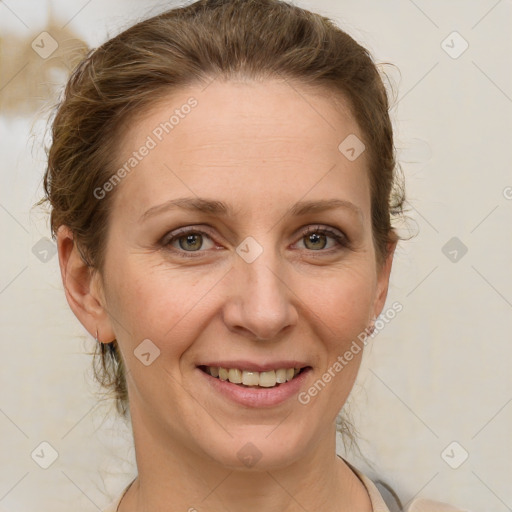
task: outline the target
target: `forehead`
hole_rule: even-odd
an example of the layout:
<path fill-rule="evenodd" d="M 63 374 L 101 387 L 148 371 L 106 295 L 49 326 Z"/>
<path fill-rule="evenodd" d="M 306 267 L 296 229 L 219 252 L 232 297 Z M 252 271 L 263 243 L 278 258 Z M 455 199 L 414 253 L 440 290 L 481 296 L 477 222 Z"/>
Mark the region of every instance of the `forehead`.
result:
<path fill-rule="evenodd" d="M 364 151 L 356 160 L 349 160 L 340 150 L 339 146 L 348 136 L 364 139 L 345 99 L 325 89 L 306 87 L 286 81 L 223 81 L 216 79 L 206 87 L 197 85 L 180 89 L 164 97 L 149 110 L 128 126 L 121 140 L 117 165 L 121 166 L 144 145 L 152 147 L 136 164 L 121 185 L 125 188 L 124 194 L 135 194 L 134 201 L 140 208 L 156 201 L 169 199 L 169 195 L 180 196 L 188 187 L 188 193 L 224 196 L 222 200 L 233 202 L 243 197 L 245 191 L 269 195 L 279 192 L 282 198 L 288 195 L 290 200 L 298 200 L 309 190 L 315 189 L 318 195 L 332 194 L 337 189 L 346 194 L 359 195 L 362 202 L 367 201 L 368 185 L 366 167 L 367 156 Z"/>

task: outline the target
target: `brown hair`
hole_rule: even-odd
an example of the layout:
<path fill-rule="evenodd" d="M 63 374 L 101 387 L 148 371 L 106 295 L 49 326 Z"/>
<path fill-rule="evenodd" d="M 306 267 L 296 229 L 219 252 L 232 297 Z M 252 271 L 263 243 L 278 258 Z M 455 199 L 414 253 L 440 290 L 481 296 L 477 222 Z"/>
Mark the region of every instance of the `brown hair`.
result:
<path fill-rule="evenodd" d="M 51 225 L 53 236 L 61 224 L 69 227 L 85 261 L 98 271 L 102 269 L 109 208 L 114 192 L 99 201 L 93 193 L 114 174 L 117 139 L 125 124 L 176 89 L 195 83 L 207 83 L 216 77 L 250 79 L 283 78 L 303 85 L 320 86 L 325 90 L 348 99 L 353 114 L 361 130 L 368 151 L 373 235 L 378 263 L 382 262 L 388 251 L 388 244 L 399 239 L 391 225 L 391 217 L 402 212 L 405 192 L 396 174 L 395 153 L 387 93 L 378 70 L 368 51 L 327 18 L 278 0 L 201 0 L 185 7 L 173 9 L 134 25 L 89 54 L 73 72 L 53 121 L 52 140 L 44 182 L 46 198 L 51 203 Z M 100 365 L 94 365 L 97 381 L 114 392 L 119 411 L 126 415 L 128 402 L 123 362 L 115 340 L 109 344 L 99 343 Z M 350 434 L 346 423 L 341 429 Z"/>

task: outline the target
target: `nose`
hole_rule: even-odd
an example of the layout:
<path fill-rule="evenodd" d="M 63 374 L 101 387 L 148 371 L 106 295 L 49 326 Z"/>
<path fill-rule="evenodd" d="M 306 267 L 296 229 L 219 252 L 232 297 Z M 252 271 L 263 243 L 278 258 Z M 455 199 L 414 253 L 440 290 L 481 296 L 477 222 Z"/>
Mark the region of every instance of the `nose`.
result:
<path fill-rule="evenodd" d="M 224 322 L 231 331 L 261 341 L 276 339 L 286 330 L 297 323 L 298 315 L 294 300 L 295 296 L 290 286 L 286 281 L 282 265 L 264 251 L 254 262 L 248 263 L 241 258 L 236 261 L 230 275 L 228 298 L 223 309 Z"/>

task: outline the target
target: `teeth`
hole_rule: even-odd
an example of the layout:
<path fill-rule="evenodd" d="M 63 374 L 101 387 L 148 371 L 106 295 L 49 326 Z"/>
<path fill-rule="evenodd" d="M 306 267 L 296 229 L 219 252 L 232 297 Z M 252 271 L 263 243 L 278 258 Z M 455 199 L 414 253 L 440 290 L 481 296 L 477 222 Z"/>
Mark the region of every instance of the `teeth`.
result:
<path fill-rule="evenodd" d="M 220 367 L 206 367 L 207 373 L 224 381 L 228 381 L 235 384 L 242 384 L 246 386 L 256 386 L 268 388 L 273 387 L 277 385 L 291 380 L 300 372 L 300 368 L 285 368 L 261 372 L 250 371 L 233 368 L 228 369 Z"/>
<path fill-rule="evenodd" d="M 276 382 L 279 383 L 283 383 L 287 381 L 287 373 L 286 369 L 280 369 L 275 372 L 276 376 Z"/>
<path fill-rule="evenodd" d="M 272 387 L 276 385 L 276 375 L 274 370 L 271 371 L 261 372 L 260 371 L 259 381 L 259 385 L 262 387 Z"/>
<path fill-rule="evenodd" d="M 242 383 L 242 374 L 240 370 L 236 369 L 229 369 L 228 374 L 228 380 L 233 383 Z"/>
<path fill-rule="evenodd" d="M 251 386 L 258 386 L 259 384 L 259 376 L 260 376 L 259 372 L 245 371 L 245 369 L 242 373 L 242 382 L 244 385 Z"/>

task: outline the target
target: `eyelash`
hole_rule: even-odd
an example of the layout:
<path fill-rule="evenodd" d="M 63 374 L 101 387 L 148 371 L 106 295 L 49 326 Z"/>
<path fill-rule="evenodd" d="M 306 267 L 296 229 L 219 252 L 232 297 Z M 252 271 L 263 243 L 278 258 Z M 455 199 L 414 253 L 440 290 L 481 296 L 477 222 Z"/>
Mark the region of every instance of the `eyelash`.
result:
<path fill-rule="evenodd" d="M 313 233 L 318 234 L 326 235 L 336 241 L 338 247 L 333 247 L 329 249 L 321 249 L 317 251 L 314 250 L 304 249 L 313 253 L 331 254 L 332 252 L 336 252 L 344 248 L 350 248 L 350 241 L 345 235 L 337 232 L 332 229 L 320 226 L 310 226 L 301 235 L 300 240 Z M 161 244 L 163 248 L 167 249 L 184 258 L 192 258 L 199 257 L 200 253 L 206 252 L 201 250 L 193 251 L 185 251 L 171 247 L 171 243 L 187 235 L 192 234 L 206 235 L 208 238 L 213 239 L 207 232 L 191 227 L 192 228 L 184 228 L 176 232 L 169 237 L 167 235 L 162 239 Z"/>

